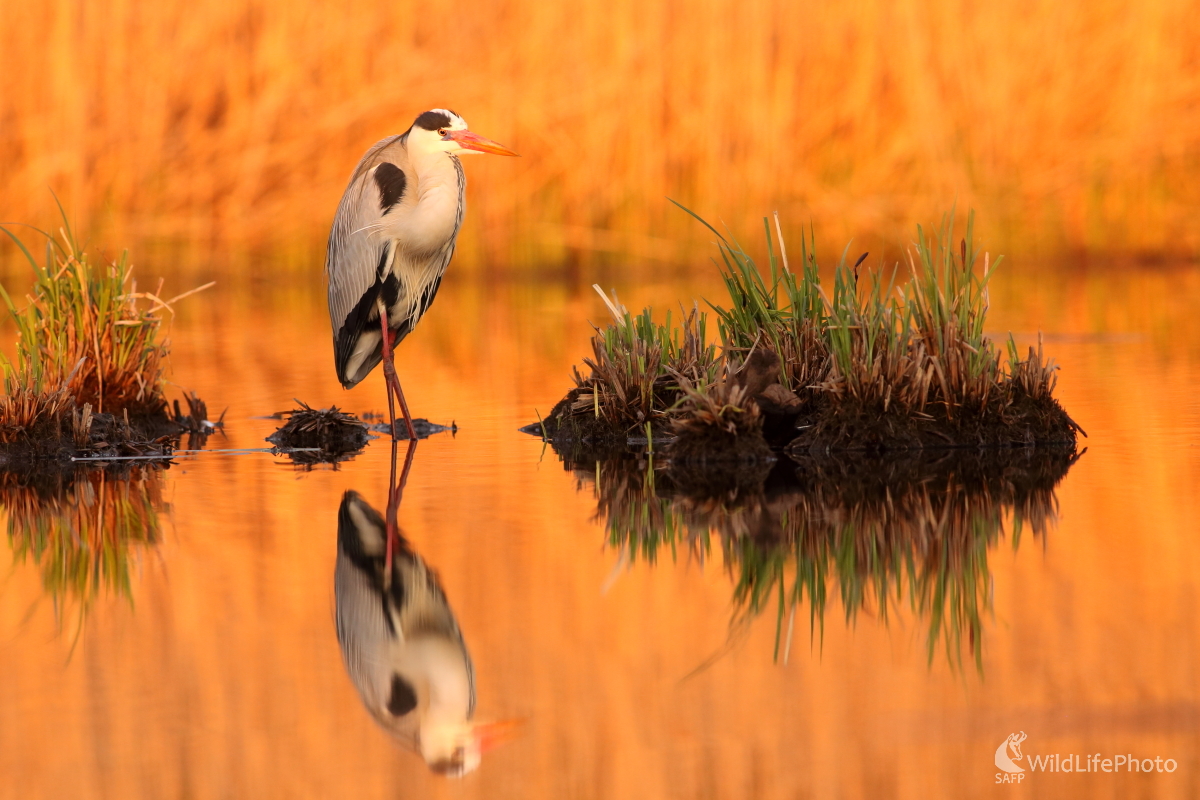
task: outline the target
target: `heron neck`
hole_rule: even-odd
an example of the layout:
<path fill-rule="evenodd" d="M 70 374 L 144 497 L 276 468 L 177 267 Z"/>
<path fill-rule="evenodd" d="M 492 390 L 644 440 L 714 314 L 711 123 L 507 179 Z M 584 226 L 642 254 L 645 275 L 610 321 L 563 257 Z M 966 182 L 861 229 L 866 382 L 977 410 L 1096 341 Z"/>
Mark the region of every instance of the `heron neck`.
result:
<path fill-rule="evenodd" d="M 420 199 L 429 191 L 435 191 L 439 188 L 446 187 L 457 189 L 458 177 L 457 179 L 456 157 L 448 153 L 440 152 L 414 154 L 411 161 L 418 181 L 418 195 Z"/>
<path fill-rule="evenodd" d="M 434 252 L 442 249 L 448 242 L 452 242 L 461 219 L 465 179 L 455 157 L 443 152 L 416 155 L 411 161 L 416 180 L 416 205 L 399 237 L 408 249 L 419 252 Z"/>
<path fill-rule="evenodd" d="M 464 721 L 471 716 L 473 690 L 465 653 L 461 645 L 445 636 L 419 636 L 408 641 L 396 663 L 402 672 L 410 677 L 424 697 L 424 714 L 427 719 L 441 722 Z"/>

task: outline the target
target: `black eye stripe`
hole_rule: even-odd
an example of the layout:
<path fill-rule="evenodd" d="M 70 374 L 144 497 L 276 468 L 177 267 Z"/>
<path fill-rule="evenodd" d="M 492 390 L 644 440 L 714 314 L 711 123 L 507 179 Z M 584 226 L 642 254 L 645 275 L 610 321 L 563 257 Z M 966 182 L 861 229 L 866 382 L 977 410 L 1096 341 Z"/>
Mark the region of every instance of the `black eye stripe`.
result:
<path fill-rule="evenodd" d="M 451 120 L 446 114 L 439 111 L 426 111 L 419 116 L 414 123 L 414 127 L 420 127 L 427 130 L 436 132 L 440 128 L 446 128 L 450 126 Z"/>

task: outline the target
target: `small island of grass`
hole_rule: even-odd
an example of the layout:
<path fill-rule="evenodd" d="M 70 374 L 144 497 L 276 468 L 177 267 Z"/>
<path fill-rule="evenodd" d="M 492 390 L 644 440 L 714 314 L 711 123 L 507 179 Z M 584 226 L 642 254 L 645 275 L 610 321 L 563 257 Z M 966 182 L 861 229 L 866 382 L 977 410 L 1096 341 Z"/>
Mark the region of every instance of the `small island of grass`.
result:
<path fill-rule="evenodd" d="M 164 373 L 170 344 L 160 338 L 163 316 L 179 298 L 160 300 L 160 292 L 139 291 L 126 256 L 109 265 L 92 264 L 67 225 L 60 241 L 48 236 L 45 263 L 40 265 L 20 239 L 4 228 L 0 228 L 18 245 L 33 271 L 34 285 L 21 303 L 0 286 L 0 293 L 16 327 L 15 358 L 0 356 L 6 395 L 0 399 L 0 468 L 132 458 L 168 458 L 184 432 L 202 437 L 213 430 L 204 403 L 192 394 L 186 395 L 187 411 L 167 402 Z"/>
<path fill-rule="evenodd" d="M 1053 396 L 1057 367 L 1045 357 L 1040 344 L 1022 357 L 1011 335 L 1002 348 L 984 333 L 988 282 L 997 265 L 973 245 L 973 216 L 955 249 L 951 214 L 933 238 L 919 227 L 904 283 L 878 272 L 859 271 L 866 254 L 851 266 L 844 256 L 835 269 L 831 293 L 821 282 L 812 240 L 802 241 L 798 266 L 790 263 L 779 226 L 765 220 L 768 266 L 764 272 L 742 248 L 702 221 L 717 237 L 729 305 L 710 304 L 716 316 L 720 346 L 709 341 L 709 318 L 695 303 L 676 326 L 668 313 L 663 323 L 656 323 L 649 308 L 634 317 L 613 297 L 604 296 L 614 321 L 594 336 L 586 377 L 575 370 L 575 385 L 545 418 L 522 429 L 563 445 L 611 448 L 639 439 L 670 439 L 668 457 L 685 462 L 755 462 L 782 450 L 801 456 L 845 450 L 874 452 L 953 447 L 1074 446 L 1080 429 Z"/>

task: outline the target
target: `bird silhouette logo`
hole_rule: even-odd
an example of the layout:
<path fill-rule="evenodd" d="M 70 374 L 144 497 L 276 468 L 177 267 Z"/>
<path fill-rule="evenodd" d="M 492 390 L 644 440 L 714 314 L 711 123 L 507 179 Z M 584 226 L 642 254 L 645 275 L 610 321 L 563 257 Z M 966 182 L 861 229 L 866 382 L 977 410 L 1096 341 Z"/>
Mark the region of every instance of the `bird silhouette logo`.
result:
<path fill-rule="evenodd" d="M 1000 745 L 995 752 L 995 764 L 997 768 L 1009 773 L 1021 773 L 1025 771 L 1023 767 L 1014 762 L 1023 758 L 1021 751 L 1021 744 L 1027 739 L 1027 735 L 1023 732 L 1010 734 Z M 1011 750 L 1012 756 L 1008 755 Z"/>

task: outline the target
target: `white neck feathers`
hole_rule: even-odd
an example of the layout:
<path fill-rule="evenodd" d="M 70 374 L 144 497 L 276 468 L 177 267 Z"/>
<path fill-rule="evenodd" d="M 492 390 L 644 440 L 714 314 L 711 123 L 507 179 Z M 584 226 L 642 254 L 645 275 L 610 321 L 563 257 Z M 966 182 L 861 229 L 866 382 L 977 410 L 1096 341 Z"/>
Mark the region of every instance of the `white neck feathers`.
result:
<path fill-rule="evenodd" d="M 413 154 L 410 161 L 416 178 L 415 185 L 408 189 L 414 193 L 415 204 L 408 209 L 408 213 L 397 216 L 392 234 L 399 240 L 399 248 L 414 256 L 432 254 L 440 251 L 455 238 L 462 214 L 463 192 L 465 181 L 456 158 L 444 152 Z"/>

